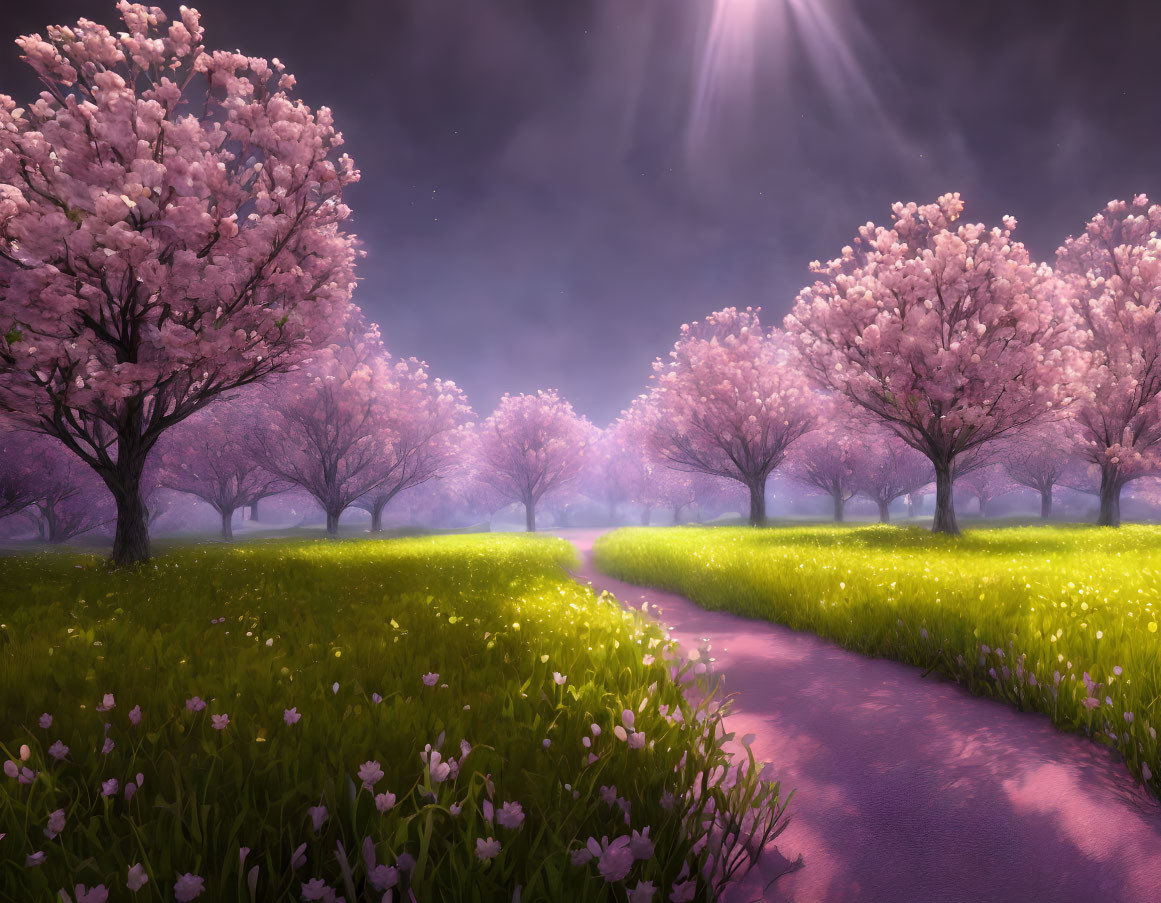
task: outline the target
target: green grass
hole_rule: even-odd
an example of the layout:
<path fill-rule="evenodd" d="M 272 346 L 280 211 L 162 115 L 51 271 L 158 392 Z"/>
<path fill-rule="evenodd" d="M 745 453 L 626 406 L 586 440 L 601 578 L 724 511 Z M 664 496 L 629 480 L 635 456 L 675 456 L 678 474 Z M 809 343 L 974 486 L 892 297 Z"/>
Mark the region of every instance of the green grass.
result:
<path fill-rule="evenodd" d="M 1155 729 L 1161 720 L 1161 581 L 1161 528 L 1129 525 L 1116 530 L 1082 526 L 1020 527 L 971 531 L 957 538 L 934 535 L 924 529 L 887 526 L 837 527 L 832 525 L 758 530 L 739 528 L 624 529 L 600 538 L 594 551 L 597 567 L 617 578 L 680 592 L 704 607 L 769 620 L 823 636 L 864 654 L 895 659 L 940 672 L 981 693 L 1048 714 L 1061 729 L 1081 731 L 1121 751 L 1132 773 L 1161 794 L 1161 761 Z"/>
<path fill-rule="evenodd" d="M 0 900 L 57 900 L 58 891 L 104 884 L 113 899 L 125 899 L 128 867 L 140 862 L 150 879 L 133 900 L 173 900 L 175 880 L 187 871 L 205 880 L 204 900 L 298 900 L 305 882 L 319 877 L 350 903 L 383 898 L 371 881 L 372 865 L 400 868 L 395 898 L 450 901 L 509 900 L 519 885 L 525 900 L 621 900 L 642 880 L 667 891 L 692 873 L 701 900 L 734 868 L 749 861 L 745 848 L 780 830 L 785 799 L 745 754 L 730 771 L 720 711 L 674 656 L 656 625 L 567 579 L 575 552 L 567 542 L 540 537 L 485 535 L 335 542 L 277 541 L 175 548 L 137 571 L 111 572 L 99 557 L 58 552 L 0 558 L 0 760 L 36 773 L 30 784 L 0 776 Z M 605 881 L 594 862 L 575 866 L 571 856 L 591 838 L 614 838 L 647 828 L 656 852 L 635 861 L 625 880 Z M 357 771 L 368 760 L 385 772 L 373 790 L 396 794 L 394 807 L 381 814 Z M 486 803 L 520 802 L 525 818 L 518 830 L 486 822 Z M 459 774 L 438 782 L 421 756 L 428 743 L 459 762 Z M 500 854 L 488 862 L 477 857 L 477 840 L 499 839 Z M 51 811 L 65 812 L 65 828 L 53 839 L 44 834 Z M 630 709 L 641 748 L 618 737 Z M 329 814 L 316 833 L 308 809 L 321 804 Z M 61 762 L 47 752 L 58 739 L 70 748 Z M 288 726 L 282 713 L 293 706 L 302 720 Z M 196 695 L 208 705 L 195 713 L 185 703 Z M 224 731 L 212 727 L 214 714 L 230 716 Z M 291 858 L 304 843 L 305 863 L 296 869 Z M 27 865 L 27 855 L 44 852 L 43 865 Z M 101 795 L 110 778 L 119 782 L 116 794 Z M 96 710 L 110 692 L 116 707 Z M 128 782 L 141 787 L 126 800 Z"/>

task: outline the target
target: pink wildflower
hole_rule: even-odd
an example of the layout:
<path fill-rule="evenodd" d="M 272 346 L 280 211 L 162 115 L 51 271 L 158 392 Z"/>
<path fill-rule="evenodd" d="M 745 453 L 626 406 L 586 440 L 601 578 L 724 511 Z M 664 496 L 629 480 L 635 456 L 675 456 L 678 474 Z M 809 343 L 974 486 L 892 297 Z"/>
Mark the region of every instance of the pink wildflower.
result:
<path fill-rule="evenodd" d="M 335 892 L 323 879 L 315 878 L 310 880 L 302 885 L 301 894 L 303 901 L 334 901 L 335 897 Z"/>
<path fill-rule="evenodd" d="M 647 826 L 641 833 L 633 829 L 630 841 L 630 848 L 635 859 L 643 860 L 647 860 L 652 858 L 654 854 L 654 845 L 652 841 L 649 837 L 650 827 Z"/>
<path fill-rule="evenodd" d="M 293 725 L 299 722 L 301 718 L 301 714 L 297 712 L 296 706 L 285 710 L 283 716 L 285 722 L 288 726 Z"/>
<path fill-rule="evenodd" d="M 517 830 L 522 826 L 525 817 L 520 802 L 509 801 L 504 803 L 496 813 L 496 820 L 501 826 L 511 830 Z"/>
<path fill-rule="evenodd" d="M 129 868 L 127 876 L 127 888 L 134 893 L 141 889 L 149 880 L 145 872 L 144 868 L 139 862 Z"/>
<path fill-rule="evenodd" d="M 439 673 L 434 672 L 430 672 L 422 676 L 422 680 L 425 685 L 429 687 L 433 687 L 439 682 Z"/>
<path fill-rule="evenodd" d="M 230 721 L 228 714 L 213 714 L 211 718 L 212 727 L 217 730 L 222 731 L 229 725 Z"/>
<path fill-rule="evenodd" d="M 383 778 L 384 774 L 378 761 L 367 761 L 360 766 L 358 770 L 358 776 L 362 782 L 363 788 L 369 791 L 373 791 L 374 784 Z"/>
<path fill-rule="evenodd" d="M 205 892 L 204 879 L 191 873 L 185 873 L 179 877 L 174 886 L 174 895 L 178 903 L 188 903 Z"/>
<path fill-rule="evenodd" d="M 629 894 L 629 903 L 652 903 L 656 890 L 655 885 L 651 882 L 643 881 L 639 881 L 635 888 Z"/>
<path fill-rule="evenodd" d="M 593 856 L 598 859 L 598 870 L 607 882 L 621 881 L 626 877 L 634 862 L 634 857 L 629 847 L 630 839 L 627 835 L 615 838 L 611 843 L 606 836 L 598 843 L 595 838 L 590 837 L 586 843 Z"/>
<path fill-rule="evenodd" d="M 64 830 L 66 822 L 66 815 L 64 809 L 60 809 L 52 811 L 49 816 L 47 822 L 47 826 L 44 832 L 45 836 L 50 840 L 54 838 Z"/>
<path fill-rule="evenodd" d="M 372 885 L 377 891 L 386 891 L 397 885 L 399 877 L 398 869 L 381 864 L 369 870 L 369 878 Z"/>
<path fill-rule="evenodd" d="M 206 702 L 196 695 L 186 701 L 186 708 L 191 712 L 198 712 L 204 710 L 206 707 Z"/>
<path fill-rule="evenodd" d="M 108 892 L 104 885 L 98 885 L 88 889 L 82 884 L 77 884 L 74 888 L 75 903 L 105 903 L 108 899 Z"/>
<path fill-rule="evenodd" d="M 476 845 L 476 856 L 480 861 L 485 862 L 495 858 L 501 852 L 501 843 L 490 837 L 486 840 L 482 838 L 477 838 Z"/>

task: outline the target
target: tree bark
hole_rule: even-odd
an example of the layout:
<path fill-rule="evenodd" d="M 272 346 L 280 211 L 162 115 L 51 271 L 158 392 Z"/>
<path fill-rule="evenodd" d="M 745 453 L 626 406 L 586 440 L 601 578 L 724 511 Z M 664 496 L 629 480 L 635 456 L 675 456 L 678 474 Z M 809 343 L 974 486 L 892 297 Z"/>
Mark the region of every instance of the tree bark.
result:
<path fill-rule="evenodd" d="M 749 525 L 754 526 L 766 526 L 765 478 L 748 483 L 750 502 Z"/>
<path fill-rule="evenodd" d="M 259 519 L 259 505 L 258 501 L 251 502 L 249 516 L 251 521 L 256 523 Z"/>
<path fill-rule="evenodd" d="M 150 558 L 150 543 L 148 529 L 148 517 L 141 490 L 141 480 L 145 458 L 144 454 L 136 454 L 122 445 L 119 450 L 115 476 L 110 480 L 105 481 L 114 497 L 117 512 L 112 558 L 114 565 L 118 567 L 145 562 Z"/>
<path fill-rule="evenodd" d="M 382 532 L 382 516 L 383 506 L 374 505 L 370 511 L 371 521 L 370 532 L 377 533 Z"/>
<path fill-rule="evenodd" d="M 988 517 L 988 506 L 989 500 L 983 496 L 979 496 L 979 513 L 982 519 Z"/>
<path fill-rule="evenodd" d="M 956 535 L 960 533 L 956 520 L 954 507 L 953 488 L 951 473 L 951 462 L 933 462 L 936 476 L 936 496 L 932 532 Z"/>
<path fill-rule="evenodd" d="M 877 502 L 880 523 L 890 523 L 889 503 L 887 500 L 878 499 Z"/>
<path fill-rule="evenodd" d="M 223 509 L 219 511 L 221 519 L 221 536 L 224 541 L 232 541 L 234 537 L 232 527 L 232 520 L 234 509 Z"/>
<path fill-rule="evenodd" d="M 535 513 L 535 503 L 530 500 L 525 500 L 526 516 L 526 532 L 536 532 Z"/>
<path fill-rule="evenodd" d="M 843 522 L 845 513 L 845 502 L 840 491 L 832 492 L 833 510 L 833 517 L 835 522 Z"/>
<path fill-rule="evenodd" d="M 683 505 L 675 505 L 673 509 L 673 524 L 678 526 L 681 522 L 681 513 L 684 507 Z"/>
<path fill-rule="evenodd" d="M 326 534 L 328 538 L 338 538 L 338 526 L 342 510 L 334 511 L 328 510 L 326 513 Z"/>
<path fill-rule="evenodd" d="M 1113 467 L 1102 467 L 1100 493 L 1100 511 L 1097 525 L 1104 526 L 1119 527 L 1121 523 L 1120 508 L 1120 496 L 1122 485 Z"/>
<path fill-rule="evenodd" d="M 1053 488 L 1050 486 L 1040 490 L 1041 500 L 1041 519 L 1048 519 L 1052 517 L 1053 495 Z"/>
<path fill-rule="evenodd" d="M 647 506 L 642 508 L 641 519 L 641 526 L 649 526 L 651 518 L 651 508 Z"/>
<path fill-rule="evenodd" d="M 907 506 L 907 514 L 908 518 L 914 518 L 916 515 L 916 502 L 913 494 L 908 493 L 906 502 Z"/>

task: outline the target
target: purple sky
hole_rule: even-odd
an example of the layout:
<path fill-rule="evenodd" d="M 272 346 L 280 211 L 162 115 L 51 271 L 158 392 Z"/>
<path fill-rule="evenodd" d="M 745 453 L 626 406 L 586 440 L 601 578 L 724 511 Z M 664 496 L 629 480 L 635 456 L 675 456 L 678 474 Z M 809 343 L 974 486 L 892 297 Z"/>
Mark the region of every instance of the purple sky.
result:
<path fill-rule="evenodd" d="M 779 320 L 809 277 L 808 261 L 835 255 L 861 222 L 885 220 L 892 200 L 929 200 L 949 189 L 963 193 L 969 218 L 990 223 L 1011 212 L 1033 254 L 1044 257 L 1110 198 L 1142 192 L 1161 198 L 1161 100 L 1156 73 L 1161 14 L 1156 2 L 852 0 L 201 0 L 208 45 L 283 59 L 308 103 L 331 105 L 364 178 L 349 197 L 368 253 L 357 298 L 395 353 L 426 358 L 436 374 L 459 382 L 482 414 L 503 394 L 556 386 L 602 426 L 645 386 L 653 357 L 667 353 L 680 324 L 724 305 L 762 305 L 769 323 Z M 7 39 L 84 15 L 114 25 L 112 0 L 13 1 L 4 6 L 0 90 L 22 101 L 38 89 Z M 716 3 L 733 6 L 716 66 L 705 65 Z"/>

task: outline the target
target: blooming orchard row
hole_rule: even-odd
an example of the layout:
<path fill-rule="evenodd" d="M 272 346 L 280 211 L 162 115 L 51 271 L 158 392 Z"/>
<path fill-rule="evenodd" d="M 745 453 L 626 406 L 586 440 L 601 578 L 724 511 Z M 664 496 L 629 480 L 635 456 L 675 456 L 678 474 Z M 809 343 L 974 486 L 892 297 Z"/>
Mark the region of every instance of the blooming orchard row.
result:
<path fill-rule="evenodd" d="M 684 328 L 669 360 L 655 363 L 655 383 L 597 452 L 597 431 L 552 391 L 509 398 L 469 436 L 467 404 L 457 386 L 430 377 L 422 362 L 390 357 L 351 301 L 359 252 L 342 193 L 359 178 L 327 108 L 310 109 L 295 94 L 295 80 L 278 61 L 205 50 L 199 14 L 186 8 L 173 23 L 159 9 L 121 2 L 122 33 L 87 20 L 17 41 L 47 90 L 26 106 L 0 94 L 0 413 L 15 427 L 48 436 L 93 474 L 68 473 L 66 494 L 84 495 L 97 479 L 109 490 L 108 513 L 77 521 L 60 494 L 40 489 L 30 500 L 19 475 L 0 475 L 0 513 L 40 506 L 39 528 L 51 539 L 114 521 L 113 560 L 129 564 L 149 557 L 147 498 L 153 471 L 218 508 L 228 534 L 228 511 L 287 484 L 303 488 L 322 506 L 331 532 L 352 503 L 369 509 L 375 525 L 394 496 L 469 460 L 478 477 L 463 493 L 480 507 L 519 502 L 534 528 L 536 504 L 580 478 L 584 459 L 626 453 L 630 468 L 662 468 L 732 481 L 749 496 L 751 522 L 763 523 L 766 481 L 796 447 L 811 445 L 795 475 L 841 504 L 858 490 L 886 509 L 897 490 L 916 488 L 915 452 L 927 461 L 935 487 L 935 530 L 957 532 L 952 483 L 1005 442 L 1044 441 L 1076 450 L 1101 498 L 1101 524 L 1119 524 L 1119 493 L 1128 482 L 1154 470 L 1160 441 L 1161 209 L 1142 196 L 1111 203 L 1059 249 L 1054 266 L 1034 261 L 1013 235 L 1014 218 L 993 227 L 966 222 L 958 194 L 928 205 L 895 204 L 889 225 L 866 224 L 802 293 L 783 330 L 764 328 L 756 310 L 727 308 Z M 633 497 L 681 509 L 694 489 L 680 477 L 659 475 Z M 1014 461 L 1008 474 L 1045 494 L 1044 475 Z M 850 478 L 850 442 L 876 447 Z M 206 409 L 241 392 L 229 412 Z"/>

